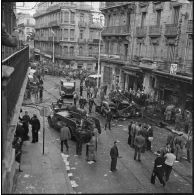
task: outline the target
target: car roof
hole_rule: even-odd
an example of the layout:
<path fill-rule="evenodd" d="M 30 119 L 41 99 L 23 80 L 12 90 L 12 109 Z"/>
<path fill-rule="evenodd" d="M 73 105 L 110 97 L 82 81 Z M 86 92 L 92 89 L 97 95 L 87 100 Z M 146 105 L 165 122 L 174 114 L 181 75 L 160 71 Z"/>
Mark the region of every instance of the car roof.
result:
<path fill-rule="evenodd" d="M 57 112 L 57 114 L 63 117 L 67 117 L 71 115 L 70 114 L 68 111 L 59 111 L 61 112 Z"/>

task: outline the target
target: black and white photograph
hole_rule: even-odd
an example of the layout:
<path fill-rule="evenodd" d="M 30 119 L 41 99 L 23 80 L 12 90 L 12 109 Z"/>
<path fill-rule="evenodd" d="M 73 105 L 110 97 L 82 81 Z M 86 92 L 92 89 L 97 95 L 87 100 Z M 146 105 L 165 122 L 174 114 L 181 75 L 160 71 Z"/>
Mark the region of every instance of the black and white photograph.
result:
<path fill-rule="evenodd" d="M 190 0 L 148 1 L 111 1 L 45 2 L 18 2 L 2 0 L 1 5 L 1 156 L 1 194 L 8 194 L 155 194 L 159 193 L 192 194 L 194 190 L 194 60 L 194 2 Z"/>

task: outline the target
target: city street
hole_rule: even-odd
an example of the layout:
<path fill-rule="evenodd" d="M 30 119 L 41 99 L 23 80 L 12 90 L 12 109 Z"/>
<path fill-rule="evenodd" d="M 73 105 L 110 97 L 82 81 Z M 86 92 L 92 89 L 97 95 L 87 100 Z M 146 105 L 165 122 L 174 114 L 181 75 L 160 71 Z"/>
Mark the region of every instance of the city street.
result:
<path fill-rule="evenodd" d="M 134 150 L 127 145 L 128 133 L 127 127 L 129 122 L 128 120 L 122 121 L 114 121 L 112 124 L 112 130 L 104 131 L 103 127 L 105 122 L 103 117 L 95 114 L 93 110 L 93 115 L 100 119 L 102 128 L 102 133 L 99 137 L 97 157 L 97 162 L 90 164 L 85 160 L 86 156 L 85 145 L 83 145 L 83 149 L 82 156 L 76 156 L 76 145 L 74 141 L 69 141 L 70 148 L 68 156 L 70 155 L 68 159 L 70 164 L 70 169 L 67 173 L 72 173 L 71 180 L 75 182 L 78 186 L 73 188 L 75 192 L 80 193 L 188 193 L 192 192 L 192 174 L 186 175 L 185 170 L 182 175 L 177 173 L 177 171 L 173 170 L 169 180 L 165 187 L 162 186 L 156 178 L 156 185 L 150 184 L 150 179 L 153 167 L 153 162 L 156 156 L 151 152 L 142 153 L 141 162 L 135 161 L 133 159 Z M 44 85 L 44 90 L 43 99 L 48 100 L 44 103 L 48 105 L 59 97 L 59 83 L 60 79 L 59 77 L 45 76 Z M 114 173 L 110 172 L 110 149 L 116 139 L 120 141 L 118 144 L 119 154 L 123 158 L 119 158 L 117 166 L 118 171 Z M 154 134 L 153 151 L 156 151 L 164 145 L 168 131 L 165 129 L 155 127 Z M 56 141 L 56 144 L 60 151 L 60 148 L 59 132 L 49 127 L 46 121 L 46 134 L 48 129 Z M 182 166 L 192 171 L 191 164 L 184 160 L 181 162 L 175 162 L 181 164 L 176 166 Z M 79 85 L 77 80 L 77 90 Z M 188 177 L 191 179 L 186 179 Z"/>

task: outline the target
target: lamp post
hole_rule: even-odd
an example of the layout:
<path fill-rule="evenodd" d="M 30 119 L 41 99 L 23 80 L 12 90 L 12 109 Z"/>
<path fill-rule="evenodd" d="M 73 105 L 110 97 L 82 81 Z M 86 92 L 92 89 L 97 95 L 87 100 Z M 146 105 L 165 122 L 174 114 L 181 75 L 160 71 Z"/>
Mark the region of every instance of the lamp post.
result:
<path fill-rule="evenodd" d="M 100 61 L 101 47 L 101 34 L 103 30 L 103 28 L 100 32 L 99 41 L 99 48 L 98 59 L 98 77 L 100 75 Z M 97 79 L 97 86 L 98 88 L 100 86 L 99 79 L 100 81 L 99 77 Z"/>

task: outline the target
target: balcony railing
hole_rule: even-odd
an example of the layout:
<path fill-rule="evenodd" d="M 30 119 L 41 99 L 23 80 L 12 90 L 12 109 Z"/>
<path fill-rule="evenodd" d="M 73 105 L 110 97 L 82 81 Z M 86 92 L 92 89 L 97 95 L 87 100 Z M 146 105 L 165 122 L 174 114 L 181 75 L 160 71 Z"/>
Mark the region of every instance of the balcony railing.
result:
<path fill-rule="evenodd" d="M 156 37 L 161 36 L 161 28 L 162 30 L 161 26 L 155 25 L 153 26 L 149 26 L 149 36 L 152 37 Z"/>
<path fill-rule="evenodd" d="M 193 32 L 193 20 L 188 20 L 187 30 L 187 34 L 188 33 L 192 34 Z"/>
<path fill-rule="evenodd" d="M 54 36 L 54 40 L 55 42 L 59 42 L 61 39 L 61 38 Z M 53 36 L 49 36 L 48 39 L 48 41 L 53 41 Z"/>
<path fill-rule="evenodd" d="M 56 20 L 49 22 L 48 25 L 49 27 L 58 26 L 59 26 L 59 22 Z"/>
<path fill-rule="evenodd" d="M 86 39 L 84 39 L 78 38 L 78 43 L 86 43 Z"/>
<path fill-rule="evenodd" d="M 129 33 L 130 33 L 129 30 L 128 26 L 113 26 L 111 27 L 105 27 L 103 31 L 102 32 L 102 36 L 111 35 L 121 35 L 125 34 L 125 35 Z"/>
<path fill-rule="evenodd" d="M 147 27 L 136 27 L 136 36 L 139 37 L 145 37 L 147 33 Z"/>
<path fill-rule="evenodd" d="M 99 39 L 93 39 L 91 38 L 87 40 L 88 44 L 99 44 Z M 103 41 L 101 39 L 101 44 L 103 44 Z"/>
<path fill-rule="evenodd" d="M 5 66 L 13 67 L 14 69 L 13 73 L 10 75 L 9 80 L 6 87 L 7 101 L 7 122 L 9 123 L 13 115 L 13 112 L 15 109 L 16 104 L 19 97 L 20 91 L 22 87 L 24 80 L 28 70 L 29 64 L 29 48 L 28 46 L 16 52 L 4 60 L 2 61 L 2 65 L 7 65 Z"/>
<path fill-rule="evenodd" d="M 169 37 L 173 37 L 177 36 L 177 28 L 176 24 L 166 24 L 165 27 L 165 36 Z"/>
<path fill-rule="evenodd" d="M 90 23 L 89 24 L 89 28 L 98 29 L 102 29 L 104 27 L 100 24 L 102 23 L 96 22 L 92 22 Z"/>
<path fill-rule="evenodd" d="M 130 57 L 128 55 L 120 54 L 113 54 L 101 53 L 101 58 L 104 58 L 112 60 L 125 61 L 125 62 L 130 60 Z"/>
<path fill-rule="evenodd" d="M 82 28 L 80 27 L 86 28 L 87 24 L 87 23 L 83 21 L 79 21 L 78 24 L 79 27 Z"/>

